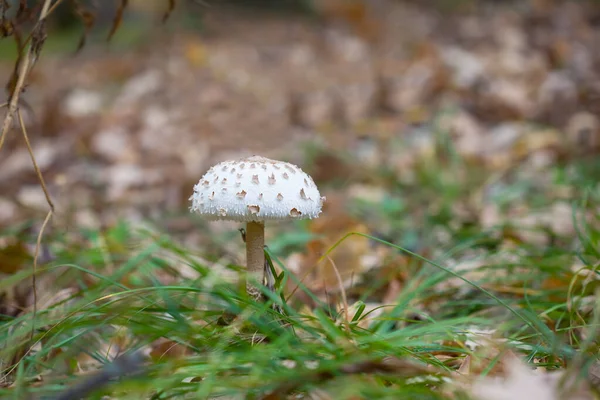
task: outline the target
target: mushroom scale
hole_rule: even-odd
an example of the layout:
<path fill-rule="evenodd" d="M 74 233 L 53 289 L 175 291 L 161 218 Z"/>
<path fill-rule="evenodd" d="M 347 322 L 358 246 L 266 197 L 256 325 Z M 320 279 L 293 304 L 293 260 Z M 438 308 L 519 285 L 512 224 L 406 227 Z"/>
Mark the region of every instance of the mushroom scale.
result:
<path fill-rule="evenodd" d="M 294 165 L 286 162 L 274 160 L 259 156 L 253 156 L 247 158 L 222 162 L 209 169 L 194 188 L 191 210 L 211 220 L 256 221 L 291 219 L 308 219 L 317 218 L 321 212 L 323 201 L 318 189 L 311 177 Z"/>

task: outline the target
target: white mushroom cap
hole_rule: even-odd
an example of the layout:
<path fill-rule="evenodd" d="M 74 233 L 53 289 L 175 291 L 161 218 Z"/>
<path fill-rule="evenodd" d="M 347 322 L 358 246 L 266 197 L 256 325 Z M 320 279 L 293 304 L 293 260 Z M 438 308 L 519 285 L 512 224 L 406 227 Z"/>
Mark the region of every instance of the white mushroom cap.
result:
<path fill-rule="evenodd" d="M 255 221 L 318 218 L 325 198 L 320 196 L 319 191 L 312 178 L 295 165 L 258 156 L 253 156 L 247 158 L 222 162 L 210 168 L 194 188 L 194 193 L 190 198 L 192 202 L 191 211 L 196 212 L 211 220 Z"/>

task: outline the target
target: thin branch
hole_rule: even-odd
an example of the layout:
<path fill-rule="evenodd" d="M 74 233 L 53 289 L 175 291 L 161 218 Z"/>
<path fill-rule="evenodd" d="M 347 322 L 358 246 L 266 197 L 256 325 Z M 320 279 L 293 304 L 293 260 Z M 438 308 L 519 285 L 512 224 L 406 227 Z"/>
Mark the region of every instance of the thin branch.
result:
<path fill-rule="evenodd" d="M 17 114 L 19 121 L 21 130 L 37 176 L 50 209 L 43 223 L 37 238 L 34 258 L 32 280 L 33 302 L 33 309 L 32 322 L 31 337 L 32 339 L 35 331 L 35 320 L 37 312 L 37 285 L 36 281 L 37 269 L 37 263 L 40 250 L 42 237 L 46 227 L 52 217 L 54 210 L 54 206 L 47 189 L 43 176 L 35 158 L 27 133 L 21 112 L 17 108 Z"/>
<path fill-rule="evenodd" d="M 17 114 L 19 119 L 20 127 L 23 134 L 24 138 L 34 169 L 39 181 L 45 196 L 46 201 L 50 207 L 52 212 L 54 211 L 54 205 L 51 199 L 44 180 L 43 176 L 35 158 L 27 133 L 25 125 L 20 110 L 17 110 Z"/>
<path fill-rule="evenodd" d="M 63 0 L 57 0 L 56 3 L 53 4 L 48 11 L 47 15 L 48 14 L 50 14 L 55 11 L 55 10 L 60 4 Z"/>
<path fill-rule="evenodd" d="M 53 214 L 53 210 L 49 210 L 38 234 L 36 244 L 33 263 L 32 285 L 33 287 L 33 307 L 32 324 L 30 337 L 33 338 L 35 331 L 35 322 L 37 311 L 37 287 L 36 282 L 37 268 L 37 264 L 41 246 L 41 242 L 45 229 L 51 218 Z"/>

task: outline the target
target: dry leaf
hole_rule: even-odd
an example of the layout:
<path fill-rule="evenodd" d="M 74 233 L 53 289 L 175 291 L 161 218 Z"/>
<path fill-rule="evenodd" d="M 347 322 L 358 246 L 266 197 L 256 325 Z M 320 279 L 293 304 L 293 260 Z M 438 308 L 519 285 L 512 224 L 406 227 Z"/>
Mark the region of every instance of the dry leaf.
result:
<path fill-rule="evenodd" d="M 580 112 L 575 114 L 569 119 L 566 131 L 569 142 L 576 152 L 583 153 L 600 148 L 600 120 L 597 115 L 587 112 Z"/>
<path fill-rule="evenodd" d="M 160 360 L 165 358 L 172 359 L 179 359 L 191 354 L 191 350 L 183 345 L 170 340 L 164 338 L 160 338 L 154 342 L 151 346 L 150 357 L 156 360 Z"/>
<path fill-rule="evenodd" d="M 0 272 L 4 274 L 12 274 L 29 265 L 33 259 L 26 244 L 19 240 L 15 239 L 9 241 L 0 246 Z"/>
<path fill-rule="evenodd" d="M 539 369 L 535 370 L 521 361 L 517 356 L 511 354 L 504 357 L 502 361 L 505 376 L 489 376 L 476 380 L 470 390 L 475 399 L 482 400 L 529 400 L 533 398 L 537 400 L 557 400 L 564 399 L 563 395 L 559 386 L 559 380 L 564 371 L 549 372 Z M 574 400 L 592 400 L 593 396 L 586 387 L 579 386 L 573 391 L 569 393 L 569 399 Z"/>

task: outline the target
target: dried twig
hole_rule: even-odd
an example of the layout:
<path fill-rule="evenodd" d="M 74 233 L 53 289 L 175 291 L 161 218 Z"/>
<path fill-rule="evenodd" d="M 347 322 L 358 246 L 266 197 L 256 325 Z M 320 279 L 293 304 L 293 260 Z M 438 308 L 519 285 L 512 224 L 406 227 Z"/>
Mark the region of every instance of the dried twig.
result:
<path fill-rule="evenodd" d="M 36 282 L 37 268 L 37 264 L 40 251 L 41 247 L 41 241 L 46 227 L 50 220 L 53 215 L 53 211 L 49 210 L 37 236 L 36 245 L 34 256 L 33 265 L 32 283 L 33 289 L 33 311 L 31 332 L 30 336 L 33 338 L 35 331 L 35 320 L 37 312 L 37 287 Z"/>
<path fill-rule="evenodd" d="M 16 115 L 18 118 L 21 130 L 37 176 L 40 182 L 50 209 L 45 219 L 37 238 L 33 268 L 32 282 L 34 299 L 31 337 L 33 337 L 35 330 L 35 320 L 37 308 L 37 301 L 36 278 L 37 262 L 40 250 L 43 233 L 53 214 L 54 210 L 54 205 L 51 200 L 42 175 L 36 160 L 28 137 L 22 115 L 19 109 L 19 100 L 27 79 L 39 56 L 46 37 L 45 22 L 52 4 L 52 0 L 45 0 L 42 7 L 38 21 L 34 27 L 28 41 L 29 45 L 26 52 L 21 51 L 15 67 L 15 72 L 11 80 L 15 83 L 9 85 L 9 98 L 7 106 L 7 110 L 0 135 L 0 150 L 1 150 L 8 132 L 12 126 Z M 24 13 L 26 8 L 20 7 L 19 12 Z M 57 0 L 55 5 L 61 1 Z"/>
<path fill-rule="evenodd" d="M 53 214 L 54 210 L 54 205 L 49 194 L 42 174 L 37 163 L 28 137 L 27 132 L 20 109 L 17 109 L 17 114 L 26 145 L 32 161 L 33 166 L 45 196 L 47 204 L 51 207 L 43 223 L 37 238 L 34 258 L 32 279 L 33 301 L 33 310 L 31 336 L 33 338 L 35 327 L 35 319 L 37 312 L 37 287 L 36 283 L 37 265 L 38 258 L 41 246 L 41 241 L 43 233 Z"/>
<path fill-rule="evenodd" d="M 0 133 L 0 151 L 1 151 L 8 133 L 13 125 L 16 116 L 37 176 L 44 193 L 46 201 L 50 208 L 38 233 L 33 264 L 32 284 L 33 288 L 33 311 L 31 339 L 35 332 L 35 322 L 37 310 L 37 294 L 36 285 L 37 265 L 40 253 L 42 239 L 47 226 L 54 214 L 55 208 L 50 196 L 40 169 L 34 154 L 20 109 L 22 102 L 20 97 L 26 86 L 26 82 L 40 55 L 47 36 L 46 31 L 46 19 L 64 0 L 45 0 L 38 2 L 33 7 L 28 7 L 26 0 L 19 0 L 19 7 L 14 18 L 10 20 L 5 16 L 10 4 L 5 0 L 0 0 L 0 37 L 14 36 L 18 46 L 19 52 L 13 72 L 6 86 L 8 94 L 8 99 L 6 103 L 0 103 L 0 109 L 7 107 Z M 78 51 L 85 43 L 85 38 L 93 26 L 95 19 L 93 12 L 82 7 L 77 0 L 73 0 L 77 12 L 86 27 L 79 44 Z M 39 10 L 39 15 L 37 21 L 26 40 L 23 40 L 18 28 L 22 22 L 30 20 Z M 120 0 L 120 5 L 117 12 L 108 38 L 112 37 L 121 24 L 124 11 L 128 4 L 128 0 Z M 107 380 L 112 379 L 115 375 L 110 373 L 100 374 L 96 382 L 102 384 Z M 165 21 L 173 10 L 176 4 L 176 0 L 170 0 L 164 17 Z M 82 394 L 88 391 L 93 385 L 82 391 L 71 391 L 60 398 L 76 398 L 68 397 L 69 393 L 76 397 L 78 392 Z M 117 370 L 121 367 L 135 362 L 124 358 L 121 362 L 116 361 Z M 3 375 L 9 375 L 18 366 L 18 362 Z M 30 347 L 20 358 L 32 351 Z"/>
<path fill-rule="evenodd" d="M 36 174 L 38 178 L 43 191 L 45 196 L 46 201 L 50 207 L 51 211 L 54 211 L 54 205 L 51 199 L 41 172 L 36 160 L 28 137 L 26 128 L 20 110 L 17 110 L 17 115 L 19 119 L 20 127 L 23 134 L 26 145 Z"/>
<path fill-rule="evenodd" d="M 46 37 L 45 28 L 45 21 L 48 15 L 52 0 L 45 0 L 39 17 L 38 21 L 32 31 L 27 52 L 18 61 L 18 66 L 16 70 L 16 77 L 14 87 L 10 88 L 8 105 L 8 109 L 2 126 L 2 130 L 0 136 L 0 151 L 2 148 L 6 135 L 13 123 L 18 108 L 20 95 L 24 88 L 26 79 L 31 71 L 37 60 Z"/>
<path fill-rule="evenodd" d="M 48 13 L 49 14 L 53 13 L 60 4 L 63 1 L 61 0 L 57 0 L 56 3 L 53 4 L 49 10 Z"/>

